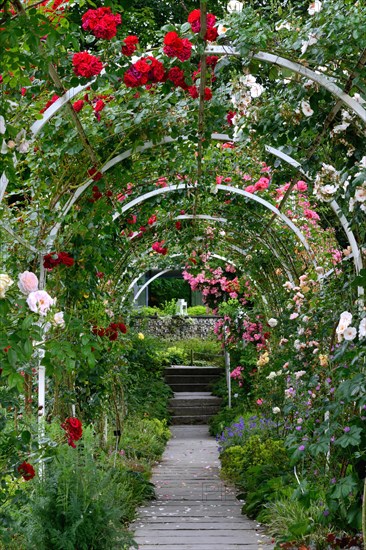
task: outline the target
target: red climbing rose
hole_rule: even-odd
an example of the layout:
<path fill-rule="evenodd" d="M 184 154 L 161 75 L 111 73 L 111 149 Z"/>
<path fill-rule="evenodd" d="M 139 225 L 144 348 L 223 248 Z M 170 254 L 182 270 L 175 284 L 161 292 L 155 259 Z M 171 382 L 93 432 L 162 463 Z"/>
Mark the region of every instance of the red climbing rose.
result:
<path fill-rule="evenodd" d="M 185 82 L 185 77 L 184 72 L 181 68 L 174 66 L 168 72 L 167 78 L 177 87 L 181 87 L 185 89 L 187 88 L 187 86 Z"/>
<path fill-rule="evenodd" d="M 180 61 L 184 61 L 188 60 L 191 56 L 192 44 L 187 38 L 181 39 L 176 32 L 172 31 L 166 34 L 164 38 L 164 46 L 163 50 L 165 54 L 169 57 L 177 57 Z"/>
<path fill-rule="evenodd" d="M 76 112 L 80 112 L 82 109 L 85 103 L 84 100 L 78 100 L 73 103 L 73 107 Z"/>
<path fill-rule="evenodd" d="M 71 417 L 66 419 L 61 425 L 61 428 L 65 430 L 68 441 L 68 443 L 71 447 L 76 448 L 74 441 L 78 441 L 82 436 L 82 424 L 80 420 L 74 417 Z"/>
<path fill-rule="evenodd" d="M 123 39 L 124 44 L 121 49 L 123 55 L 130 56 L 136 51 L 137 45 L 139 41 L 138 37 L 134 35 L 130 35 Z"/>
<path fill-rule="evenodd" d="M 121 24 L 122 20 L 120 14 L 112 14 L 110 7 L 100 7 L 96 9 L 89 9 L 82 17 L 82 28 L 87 31 L 91 32 L 96 38 L 106 39 L 109 40 L 117 34 L 117 25 Z"/>
<path fill-rule="evenodd" d="M 85 51 L 74 54 L 72 61 L 75 75 L 88 78 L 98 75 L 102 71 L 103 67 L 101 60 L 97 57 L 92 55 Z"/>
<path fill-rule="evenodd" d="M 208 12 L 206 19 L 207 30 L 205 35 L 205 39 L 209 41 L 215 41 L 218 35 L 217 29 L 214 26 L 216 22 L 216 16 Z M 201 13 L 199 9 L 196 9 L 191 12 L 188 17 L 188 22 L 189 22 L 194 33 L 199 33 L 201 29 L 201 25 L 200 21 Z"/>
<path fill-rule="evenodd" d="M 165 70 L 163 64 L 152 56 L 147 56 L 147 57 L 140 59 L 135 63 L 131 65 L 124 75 L 124 82 L 127 87 L 133 88 L 150 83 L 157 83 L 162 81 L 165 76 Z"/>
<path fill-rule="evenodd" d="M 52 269 L 56 266 L 60 264 L 70 267 L 74 264 L 74 260 L 68 253 L 64 252 L 52 252 L 44 256 L 44 261 L 43 265 L 45 269 Z"/>
<path fill-rule="evenodd" d="M 31 480 L 35 475 L 35 471 L 33 467 L 30 463 L 29 463 L 25 461 L 23 463 L 19 465 L 17 469 L 20 474 L 22 475 L 24 480 L 27 481 Z"/>
<path fill-rule="evenodd" d="M 162 241 L 153 243 L 152 248 L 155 252 L 160 253 L 158 254 L 166 255 L 168 251 L 168 248 L 161 246 L 163 245 L 165 241 L 164 240 Z"/>

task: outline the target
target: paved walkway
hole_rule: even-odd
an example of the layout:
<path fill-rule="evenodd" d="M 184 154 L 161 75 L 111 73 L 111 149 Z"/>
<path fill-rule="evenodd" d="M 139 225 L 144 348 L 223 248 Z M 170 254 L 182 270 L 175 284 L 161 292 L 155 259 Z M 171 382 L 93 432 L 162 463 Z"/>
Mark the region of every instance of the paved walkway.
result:
<path fill-rule="evenodd" d="M 257 523 L 241 515 L 241 504 L 235 497 L 235 491 L 225 486 L 219 478 L 219 465 L 216 441 L 209 436 L 207 426 L 172 426 L 173 436 L 166 449 L 161 463 L 155 467 L 152 480 L 156 486 L 157 500 L 139 509 L 138 518 L 132 527 L 135 531 L 135 539 L 139 546 L 139 550 L 232 550 L 236 549 L 257 550 L 266 550 L 275 547 L 264 534 Z"/>

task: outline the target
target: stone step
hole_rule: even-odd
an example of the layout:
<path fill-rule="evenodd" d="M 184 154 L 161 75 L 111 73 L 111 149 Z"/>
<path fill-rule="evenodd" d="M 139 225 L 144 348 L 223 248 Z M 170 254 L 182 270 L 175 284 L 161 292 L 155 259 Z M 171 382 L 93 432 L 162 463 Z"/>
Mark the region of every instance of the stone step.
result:
<path fill-rule="evenodd" d="M 200 392 L 196 392 L 198 393 L 192 395 L 197 395 L 198 397 L 182 398 L 173 397 L 169 400 L 169 404 L 174 407 L 178 406 L 180 407 L 205 406 L 210 407 L 214 406 L 216 407 L 221 405 L 222 399 L 218 397 L 213 396 L 209 397 L 199 397 Z"/>
<path fill-rule="evenodd" d="M 199 415 L 191 416 L 181 415 L 179 416 L 173 416 L 172 419 L 172 424 L 175 425 L 207 425 L 209 420 L 212 417 L 209 415 Z"/>
<path fill-rule="evenodd" d="M 203 367 L 187 366 L 177 365 L 173 365 L 170 367 L 165 367 L 165 375 L 177 374 L 182 375 L 199 374 L 212 375 L 219 375 L 223 373 L 223 369 L 213 366 Z"/>
<path fill-rule="evenodd" d="M 202 384 L 206 385 L 220 378 L 219 376 L 200 374 L 185 375 L 175 374 L 166 374 L 165 379 L 168 385 L 173 384 Z"/>
<path fill-rule="evenodd" d="M 174 383 L 170 383 L 169 385 L 173 391 L 174 392 L 204 392 L 208 390 L 209 389 L 208 384 L 204 384 L 200 383 L 194 384 L 184 383 L 178 384 Z"/>
<path fill-rule="evenodd" d="M 198 405 L 194 406 L 180 407 L 182 406 L 175 406 L 174 404 L 169 406 L 169 410 L 176 416 L 182 416 L 180 415 L 186 416 L 205 415 L 205 416 L 209 415 L 213 415 L 217 413 L 220 409 L 220 405 L 206 406 L 202 406 L 202 407 Z"/>

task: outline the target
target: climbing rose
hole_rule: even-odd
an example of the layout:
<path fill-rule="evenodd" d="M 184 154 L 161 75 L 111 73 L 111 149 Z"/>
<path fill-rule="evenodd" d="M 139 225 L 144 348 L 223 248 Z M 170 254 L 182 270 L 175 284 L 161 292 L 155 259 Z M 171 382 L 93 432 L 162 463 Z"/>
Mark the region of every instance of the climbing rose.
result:
<path fill-rule="evenodd" d="M 169 57 L 177 57 L 180 61 L 184 61 L 188 60 L 191 56 L 192 44 L 187 38 L 181 39 L 176 32 L 172 31 L 166 34 L 164 38 L 164 46 L 163 50 L 165 54 Z"/>
<path fill-rule="evenodd" d="M 43 290 L 37 290 L 29 294 L 27 299 L 27 303 L 31 311 L 38 313 L 42 316 L 46 315 L 50 308 L 55 302 L 47 292 Z"/>
<path fill-rule="evenodd" d="M 84 100 L 78 100 L 73 103 L 73 107 L 76 112 L 80 112 L 82 109 L 84 105 Z"/>
<path fill-rule="evenodd" d="M 178 67 L 174 66 L 168 72 L 167 78 L 177 87 L 181 87 L 185 89 L 187 88 L 187 86 L 184 79 L 185 79 L 184 71 Z"/>
<path fill-rule="evenodd" d="M 5 294 L 14 281 L 6 274 L 0 274 L 0 298 L 5 298 Z"/>
<path fill-rule="evenodd" d="M 59 99 L 59 96 L 56 94 L 55 93 L 52 97 L 40 111 L 40 113 L 44 113 L 49 107 Z"/>
<path fill-rule="evenodd" d="M 99 99 L 94 106 L 94 111 L 98 113 L 104 109 L 105 105 L 104 101 L 101 99 Z"/>
<path fill-rule="evenodd" d="M 45 269 L 51 269 L 56 266 L 60 264 L 62 264 L 68 267 L 71 267 L 74 263 L 74 259 L 65 252 L 52 252 L 44 256 L 44 262 L 43 264 Z"/>
<path fill-rule="evenodd" d="M 211 100 L 212 98 L 212 92 L 210 88 L 206 87 L 205 86 L 204 93 L 204 100 Z"/>
<path fill-rule="evenodd" d="M 162 246 L 163 245 L 165 241 L 160 241 L 162 242 L 157 242 L 153 243 L 152 248 L 154 251 L 160 254 L 165 255 L 167 254 L 168 250 L 167 248 Z"/>
<path fill-rule="evenodd" d="M 94 56 L 85 51 L 79 52 L 73 55 L 72 63 L 74 68 L 74 72 L 76 76 L 84 77 L 89 78 L 96 75 L 100 74 L 103 68 L 103 65 L 99 57 Z"/>
<path fill-rule="evenodd" d="M 130 56 L 136 51 L 139 40 L 137 36 L 133 35 L 130 35 L 123 39 L 124 44 L 121 49 L 123 55 Z"/>
<path fill-rule="evenodd" d="M 205 40 L 212 41 L 216 40 L 218 33 L 217 29 L 215 28 L 216 16 L 210 13 L 208 13 L 206 17 L 206 22 L 207 30 L 205 36 Z M 191 12 L 188 17 L 188 21 L 191 25 L 192 31 L 195 33 L 199 33 L 201 29 L 201 25 L 200 20 L 201 13 L 199 9 L 196 9 Z"/>
<path fill-rule="evenodd" d="M 26 271 L 18 275 L 19 276 L 18 287 L 23 294 L 27 295 L 31 292 L 34 292 L 38 290 L 38 280 L 37 276 L 33 273 L 28 271 Z"/>
<path fill-rule="evenodd" d="M 122 20 L 120 14 L 112 14 L 110 7 L 100 7 L 96 9 L 89 9 L 82 17 L 82 26 L 83 30 L 89 31 L 97 38 L 105 39 L 109 40 L 117 34 L 117 25 L 121 24 Z"/>
<path fill-rule="evenodd" d="M 199 97 L 198 88 L 197 90 L 196 86 L 191 86 L 188 88 L 188 92 L 191 97 L 195 99 Z"/>
<path fill-rule="evenodd" d="M 165 70 L 163 64 L 152 56 L 147 56 L 146 58 L 142 58 L 132 65 L 129 68 L 124 75 L 124 82 L 126 86 L 132 88 L 144 85 L 148 83 L 157 83 L 163 81 L 165 74 Z"/>
<path fill-rule="evenodd" d="M 23 463 L 19 465 L 17 469 L 20 474 L 22 475 L 24 480 L 27 481 L 31 480 L 35 475 L 35 471 L 33 467 L 30 463 L 29 463 L 25 461 Z"/>
<path fill-rule="evenodd" d="M 82 424 L 80 420 L 76 418 L 72 417 L 67 419 L 61 424 L 61 428 L 65 430 L 68 439 L 68 443 L 71 447 L 76 448 L 74 441 L 78 441 L 82 436 Z"/>

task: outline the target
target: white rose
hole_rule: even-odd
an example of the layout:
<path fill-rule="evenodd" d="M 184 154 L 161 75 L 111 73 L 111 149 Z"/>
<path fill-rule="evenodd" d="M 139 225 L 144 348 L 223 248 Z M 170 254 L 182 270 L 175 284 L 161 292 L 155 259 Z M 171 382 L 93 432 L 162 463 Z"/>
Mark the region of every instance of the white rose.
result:
<path fill-rule="evenodd" d="M 357 329 L 354 327 L 349 326 L 343 331 L 342 335 L 346 341 L 351 341 L 355 339 L 357 335 Z"/>
<path fill-rule="evenodd" d="M 243 3 L 237 0 L 230 0 L 228 4 L 227 5 L 227 11 L 230 13 L 237 12 L 241 12 L 243 9 Z"/>
<path fill-rule="evenodd" d="M 307 117 L 313 116 L 314 112 L 308 102 L 303 100 L 301 103 L 301 107 L 303 114 Z"/>
<path fill-rule="evenodd" d="M 278 407 L 273 407 L 272 410 L 273 414 L 279 414 L 281 411 L 282 410 Z"/>
<path fill-rule="evenodd" d="M 272 319 L 269 319 L 267 323 L 268 323 L 268 325 L 272 328 L 276 327 L 278 323 L 278 320 L 274 318 L 270 318 Z"/>
<path fill-rule="evenodd" d="M 250 96 L 253 98 L 258 98 L 263 93 L 264 89 L 264 88 L 261 84 L 257 83 L 254 84 L 250 86 Z"/>
<path fill-rule="evenodd" d="M 318 0 L 315 0 L 315 1 L 311 3 L 308 9 L 309 16 L 310 15 L 315 15 L 315 14 L 320 12 L 322 8 L 322 2 Z"/>
<path fill-rule="evenodd" d="M 349 327 L 352 321 L 352 315 L 350 312 L 344 311 L 346 312 L 342 312 L 338 325 L 336 329 L 336 333 L 338 337 L 338 338 L 339 343 L 342 339 L 344 331 Z"/>
<path fill-rule="evenodd" d="M 56 327 L 58 326 L 62 328 L 64 328 L 65 327 L 64 312 L 59 312 L 55 313 L 51 321 L 52 325 Z"/>
<path fill-rule="evenodd" d="M 5 298 L 5 295 L 8 289 L 13 283 L 14 281 L 6 274 L 0 274 L 0 298 Z"/>
<path fill-rule="evenodd" d="M 359 326 L 359 338 L 365 338 L 366 336 L 366 317 L 362 319 Z"/>
<path fill-rule="evenodd" d="M 365 202 L 366 200 L 366 183 L 364 183 L 362 187 L 358 187 L 356 188 L 355 197 L 354 197 L 356 201 L 361 202 Z"/>

